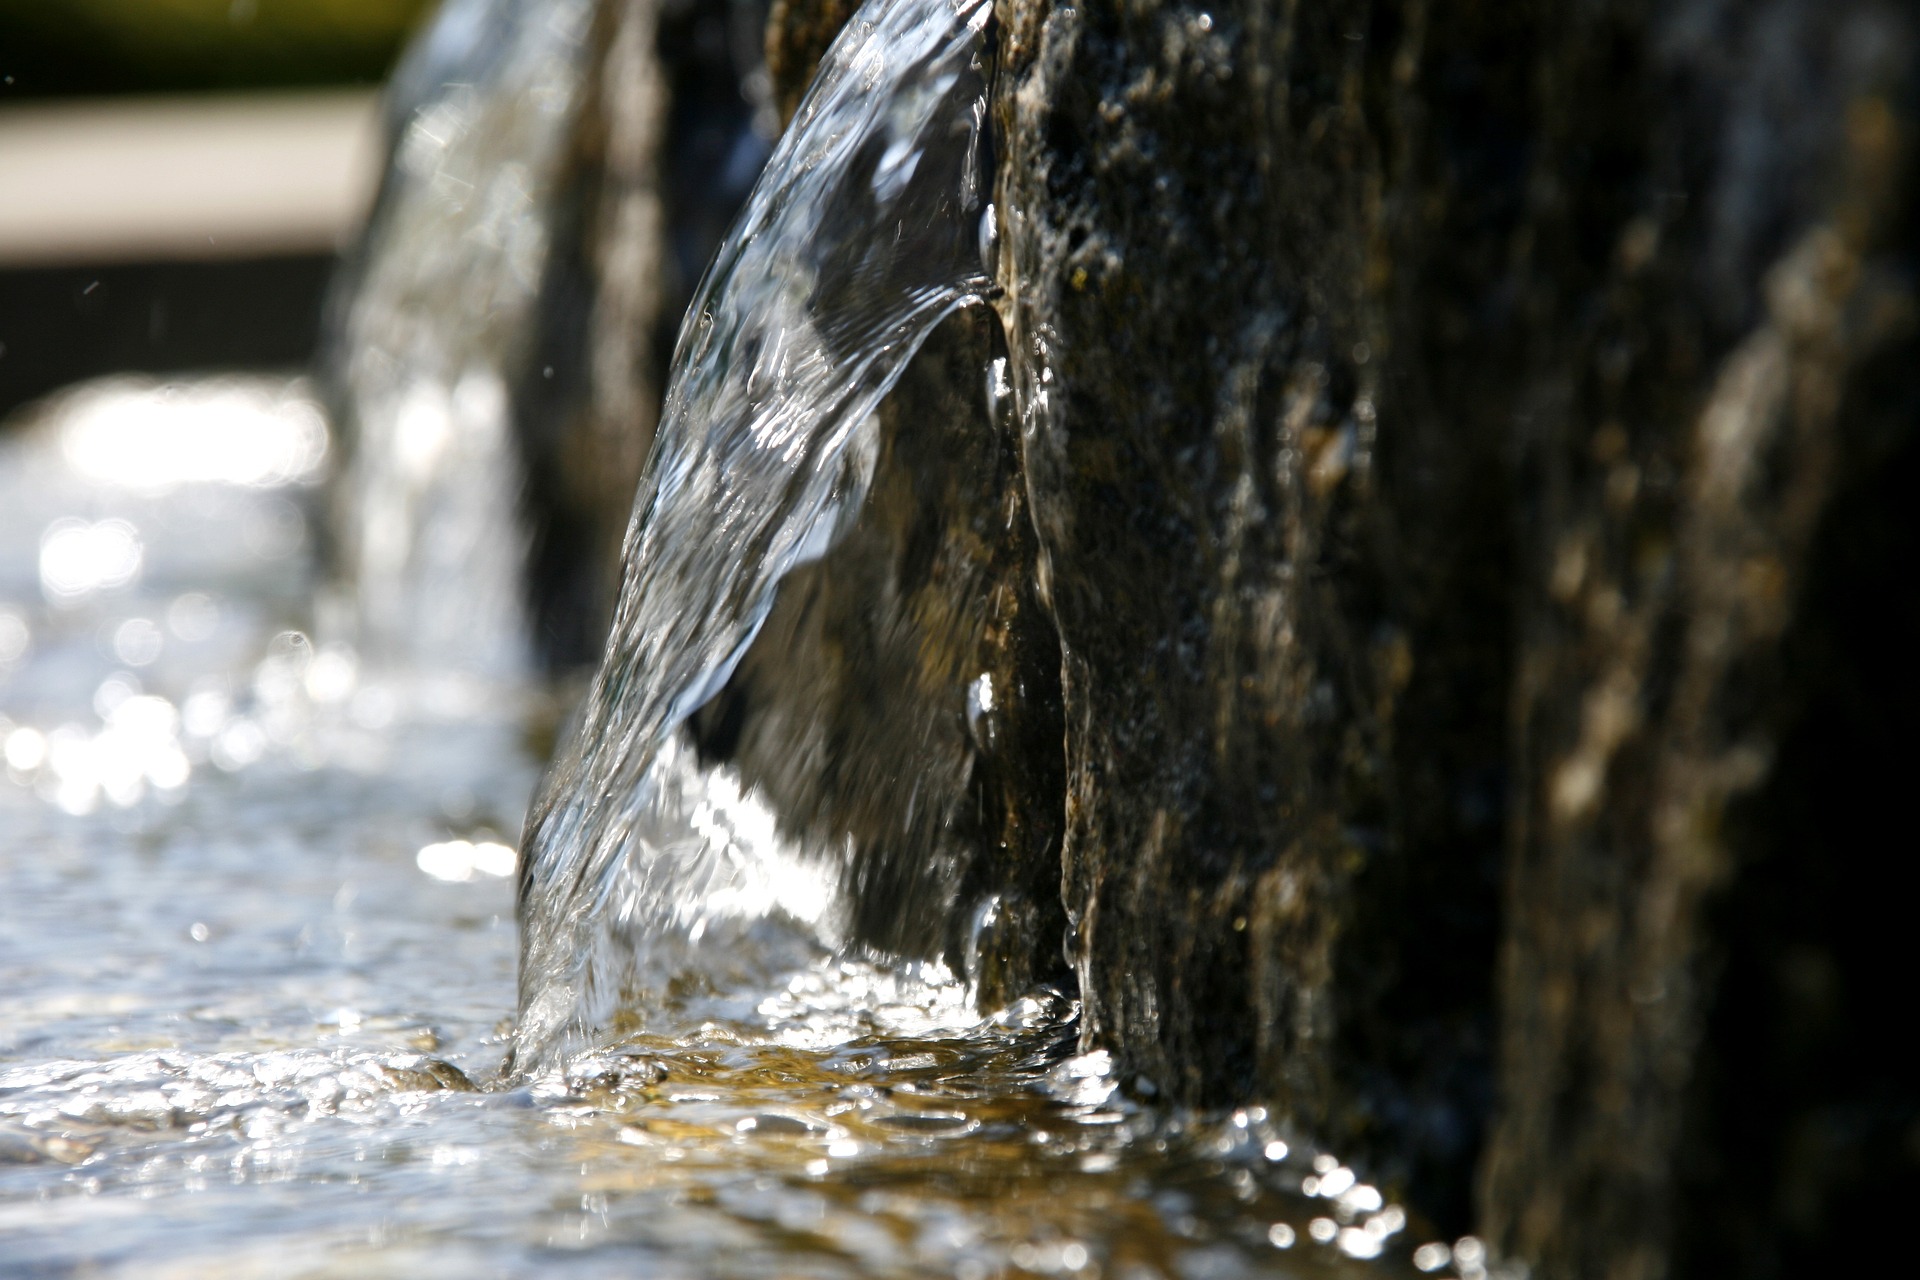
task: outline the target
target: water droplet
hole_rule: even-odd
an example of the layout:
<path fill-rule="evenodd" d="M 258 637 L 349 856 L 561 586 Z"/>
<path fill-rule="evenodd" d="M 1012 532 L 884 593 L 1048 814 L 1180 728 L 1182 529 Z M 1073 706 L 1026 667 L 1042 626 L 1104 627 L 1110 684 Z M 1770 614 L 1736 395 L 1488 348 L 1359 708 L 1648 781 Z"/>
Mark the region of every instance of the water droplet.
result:
<path fill-rule="evenodd" d="M 124 622 L 115 630 L 112 641 L 112 649 L 121 662 L 132 667 L 148 666 L 157 660 L 164 645 L 164 636 L 159 626 L 149 619 L 135 617 Z"/>

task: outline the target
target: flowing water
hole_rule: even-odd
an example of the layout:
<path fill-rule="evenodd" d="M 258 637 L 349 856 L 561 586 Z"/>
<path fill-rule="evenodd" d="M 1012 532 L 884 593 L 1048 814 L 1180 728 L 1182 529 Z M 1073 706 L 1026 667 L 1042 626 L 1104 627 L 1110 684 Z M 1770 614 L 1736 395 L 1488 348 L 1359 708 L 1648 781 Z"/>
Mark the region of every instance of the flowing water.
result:
<path fill-rule="evenodd" d="M 237 378 L 168 385 L 126 379 L 81 389 L 0 437 L 0 882 L 0 1271 L 9 1276 L 643 1275 L 702 1277 L 1064 1274 L 1149 1277 L 1372 1273 L 1408 1253 L 1406 1220 L 1376 1190 L 1254 1109 L 1209 1118 L 1160 1113 L 1125 1100 L 1102 1054 L 1075 1058 L 1070 1002 L 1044 991 L 983 1019 L 961 983 L 795 947 L 778 966 L 682 996 L 670 1021 L 620 1035 L 524 1080 L 501 1079 L 517 958 L 509 845 L 553 711 L 535 691 L 460 704 L 432 685 L 363 665 L 316 621 L 310 511 L 330 443 L 303 383 Z"/>
<path fill-rule="evenodd" d="M 0 438 L 0 1276 L 192 1275 L 1105 1276 L 1484 1274 L 1474 1242 L 1433 1243 L 1358 1172 L 1254 1107 L 1202 1117 L 1131 1101 L 1104 1053 L 1079 1054 L 1071 997 L 1045 988 L 983 1015 L 965 981 L 938 965 L 894 965 L 839 948 L 841 850 L 795 847 L 732 770 L 703 766 L 680 729 L 751 643 L 783 575 L 825 551 L 861 504 L 872 452 L 870 413 L 934 322 L 980 295 L 988 7 L 979 0 L 875 0 L 848 28 L 703 287 L 683 333 L 656 455 L 638 505 L 612 653 L 532 811 L 524 869 L 512 844 L 564 708 L 524 672 L 513 609 L 497 600 L 515 562 L 494 378 L 504 328 L 430 338 L 368 301 L 350 511 L 403 542 L 390 563 L 420 568 L 419 538 L 482 556 L 480 630 L 441 660 L 426 639 L 453 614 L 403 572 L 382 587 L 418 636 L 367 627 L 368 596 L 339 601 L 315 553 L 322 481 L 341 449 L 300 379 L 112 380 L 66 393 Z M 411 66 L 415 97 L 448 103 L 445 130 L 403 134 L 386 205 L 390 241 L 360 268 L 377 303 L 442 270 L 512 303 L 528 265 L 476 230 L 490 224 L 460 199 L 438 206 L 465 248 L 436 247 L 426 214 L 406 233 L 410 184 L 449 181 L 503 95 L 565 80 L 582 6 L 454 2 Z M 473 93 L 458 88 L 474 32 L 507 32 Z M 537 158 L 538 128 L 487 143 Z"/>
<path fill-rule="evenodd" d="M 842 912 L 836 849 L 795 849 L 777 837 L 771 817 L 726 769 L 703 770 L 677 731 L 724 684 L 770 611 L 781 578 L 831 547 L 864 498 L 874 450 L 872 412 L 935 324 L 986 287 L 979 240 L 991 166 L 983 156 L 990 6 L 982 0 L 874 0 L 840 36 L 696 296 L 681 332 L 656 443 L 628 539 L 623 588 L 606 657 L 569 745 L 551 773 L 528 827 L 517 1069 L 546 1067 L 606 1029 L 620 1012 L 666 1017 L 679 984 L 761 980 L 813 949 L 834 945 Z"/>
<path fill-rule="evenodd" d="M 389 91 L 392 159 L 374 213 L 333 302 L 327 363 L 351 446 L 338 490 L 339 559 L 359 648 L 372 662 L 432 665 L 484 679 L 517 674 L 528 659 L 519 573 L 526 549 L 514 517 L 521 481 L 511 422 L 512 382 L 528 359 L 553 231 L 555 192 L 590 50 L 591 0 L 451 0 L 401 66 Z"/>

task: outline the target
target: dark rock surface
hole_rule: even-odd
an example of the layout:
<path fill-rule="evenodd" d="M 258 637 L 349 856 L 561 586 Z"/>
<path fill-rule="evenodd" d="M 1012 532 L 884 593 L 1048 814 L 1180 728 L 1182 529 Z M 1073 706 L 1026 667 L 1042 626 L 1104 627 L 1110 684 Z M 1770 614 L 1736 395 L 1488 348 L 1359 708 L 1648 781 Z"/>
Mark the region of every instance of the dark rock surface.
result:
<path fill-rule="evenodd" d="M 1482 1177 L 1486 1224 L 1513 1252 L 1569 1274 L 1662 1275 L 1676 1229 L 1710 1274 L 1746 1250 L 1795 1272 L 1779 1189 L 1747 1206 L 1752 1228 L 1707 1244 L 1737 1198 L 1719 1177 L 1682 1174 L 1682 1133 L 1723 1103 L 1698 1091 L 1701 1056 L 1770 1071 L 1783 1046 L 1708 1019 L 1729 946 L 1739 947 L 1741 897 L 1817 871 L 1818 841 L 1786 851 L 1739 815 L 1778 804 L 1830 804 L 1814 773 L 1781 753 L 1794 710 L 1835 673 L 1793 661 L 1790 628 L 1826 629 L 1816 603 L 1827 566 L 1813 552 L 1822 527 L 1850 517 L 1838 503 L 1916 423 L 1916 395 L 1886 376 L 1916 356 L 1911 140 L 1915 78 L 1913 17 L 1877 7 L 1773 4 L 1736 17 L 1706 7 L 1554 24 L 1541 56 L 1559 101 L 1549 101 L 1539 159 L 1567 195 L 1535 211 L 1530 400 L 1518 443 L 1522 545 L 1515 795 L 1503 983 L 1502 1105 Z M 1904 964 L 1890 955 L 1836 976 L 1864 1021 Z M 1838 1265 L 1854 1248 L 1833 1203 L 1800 1265 Z M 1894 604 L 1911 589 L 1890 560 L 1862 587 Z M 1897 734 L 1832 744 L 1857 759 L 1909 749 Z M 1744 1125 L 1785 1136 L 1812 1118 L 1784 1106 Z M 1916 1185 L 1916 1152 L 1883 1164 L 1873 1180 Z M 1798 964 L 1784 939 L 1761 945 L 1785 975 Z M 1844 831 L 1857 817 L 1835 806 L 1831 829 Z M 1613 190 L 1613 206 L 1566 196 Z M 1891 794 L 1869 802 L 1891 821 Z"/>
<path fill-rule="evenodd" d="M 1830 876 L 1914 878 L 1843 839 L 1900 813 L 1875 759 L 1912 753 L 1889 708 L 1911 706 L 1913 675 L 1887 655 L 1885 632 L 1912 635 L 1911 589 L 1896 557 L 1913 532 L 1883 473 L 1911 452 L 1915 318 L 1912 186 L 1916 32 L 1911 11 L 1878 4 L 1642 5 L 1069 5 L 1013 0 L 1001 15 L 1002 269 L 1044 590 L 1064 648 L 1067 902 L 1090 1042 L 1112 1047 L 1142 1083 L 1191 1101 L 1273 1096 L 1311 1130 L 1393 1172 L 1444 1225 L 1479 1221 L 1499 1249 L 1551 1276 L 1777 1272 L 1849 1257 L 1851 1200 L 1915 1187 L 1911 1080 L 1867 1058 L 1912 969 L 1878 930 L 1847 935 Z M 1849 765 L 1816 758 L 1822 724 Z"/>
<path fill-rule="evenodd" d="M 914 955 L 958 945 L 913 925 L 995 889 L 1034 904 L 1031 922 L 995 935 L 1007 993 L 1050 968 L 1062 905 L 1089 1046 L 1112 1048 L 1137 1091 L 1205 1104 L 1258 1097 L 1395 1183 L 1444 1230 L 1475 1229 L 1542 1276 L 1789 1275 L 1861 1256 L 1849 1222 L 1916 1189 L 1915 1092 L 1885 1024 L 1910 987 L 1893 907 L 1859 901 L 1876 877 L 1906 902 L 1914 876 L 1873 853 L 1872 829 L 1897 824 L 1916 614 L 1900 568 L 1916 534 L 1900 496 L 1916 447 L 1913 161 L 1916 32 L 1910 15 L 1883 5 L 1594 5 L 1074 6 L 1012 0 L 999 13 L 1000 261 L 1018 437 L 993 436 L 966 382 L 994 333 L 953 321 L 896 393 L 864 525 L 830 560 L 789 582 L 755 657 L 701 723 L 814 839 L 847 832 L 862 850 L 863 938 Z M 787 110 L 847 7 L 794 0 L 773 9 L 767 55 Z M 991 670 L 1012 734 L 969 741 L 960 733 L 968 672 Z M 1013 684 L 992 666 L 988 599 L 1012 602 Z M 1031 518 L 991 529 L 977 515 L 995 503 Z"/>
<path fill-rule="evenodd" d="M 619 554 L 638 481 L 651 444 L 675 339 L 692 291 L 763 166 L 776 130 L 759 46 L 766 15 L 762 0 L 707 4 L 683 0 L 608 0 L 596 7 L 592 58 L 558 200 L 554 243 L 543 279 L 536 349 L 516 387 L 515 415 L 526 478 L 531 621 L 541 657 L 559 670 L 591 663 L 600 656 L 618 585 Z"/>
<path fill-rule="evenodd" d="M 1112 1045 L 1141 1085 L 1192 1102 L 1267 1095 L 1342 1151 L 1363 1150 L 1451 1224 L 1467 1220 L 1465 1195 L 1487 1107 L 1504 796 L 1514 556 L 1507 459 L 1513 390 L 1488 377 L 1487 349 L 1523 336 L 1502 289 L 1516 193 L 1453 175 L 1514 165 L 1504 98 L 1525 92 L 1525 75 L 1490 58 L 1459 81 L 1452 109 L 1485 128 L 1451 153 L 1434 149 L 1414 80 L 1422 33 L 1359 7 L 1280 16 L 1221 9 L 1015 7 L 1008 16 L 1000 67 L 1006 281 L 1036 521 L 1064 652 L 1068 767 L 1067 895 L 1089 1042 Z"/>

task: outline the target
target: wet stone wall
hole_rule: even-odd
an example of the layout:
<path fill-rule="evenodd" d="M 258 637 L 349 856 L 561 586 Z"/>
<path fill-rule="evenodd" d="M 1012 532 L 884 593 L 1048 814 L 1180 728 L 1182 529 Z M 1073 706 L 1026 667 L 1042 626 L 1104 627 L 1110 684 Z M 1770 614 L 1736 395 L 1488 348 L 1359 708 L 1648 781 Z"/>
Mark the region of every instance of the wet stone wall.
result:
<path fill-rule="evenodd" d="M 1916 876 L 1899 852 L 1920 682 L 1915 679 L 1916 246 L 1914 131 L 1920 111 L 1920 30 L 1909 5 L 1772 0 L 1748 6 L 1428 0 L 1189 4 L 1005 0 L 995 12 L 993 298 L 947 319 L 879 410 L 868 501 L 837 548 L 789 576 L 752 650 L 689 727 L 703 759 L 733 763 L 803 845 L 846 849 L 855 946 L 969 969 L 988 1004 L 1046 982 L 1080 997 L 1082 1044 L 1111 1050 L 1132 1093 L 1181 1105 L 1259 1100 L 1391 1186 L 1441 1232 L 1481 1231 L 1499 1256 L 1547 1277 L 1782 1276 L 1848 1268 L 1884 1243 L 1876 1228 L 1920 1192 L 1920 1106 L 1896 1039 L 1914 968 L 1901 946 Z M 554 654 L 591 655 L 678 315 L 770 116 L 791 114 L 850 3 L 776 0 L 758 44 L 759 9 L 630 1 L 597 6 L 534 319 L 508 335 L 533 534 L 534 613 Z"/>
<path fill-rule="evenodd" d="M 1862 770 L 1905 743 L 1857 691 L 1876 669 L 1892 704 L 1911 707 L 1911 677 L 1873 656 L 1859 613 L 1910 636 L 1912 610 L 1891 552 L 1911 517 L 1854 511 L 1911 446 L 1915 393 L 1888 376 L 1913 356 L 1913 22 L 1890 6 L 1592 4 L 1064 5 L 1016 0 L 1004 9 L 998 94 L 1005 299 L 1042 579 L 1062 645 L 1067 778 L 1066 902 L 1090 1042 L 1111 1044 L 1149 1089 L 1192 1100 L 1271 1095 L 1319 1133 L 1368 1151 L 1444 1221 L 1477 1220 L 1505 1254 L 1550 1275 L 1711 1274 L 1735 1255 L 1762 1274 L 1845 1247 L 1845 1217 L 1915 1178 L 1910 1098 L 1874 1060 L 1876 999 L 1906 987 L 1889 943 L 1769 942 L 1750 913 L 1788 914 L 1778 885 L 1832 876 L 1911 875 L 1836 855 L 1862 810 L 1822 805 L 1830 777 L 1803 755 L 1807 716 L 1822 716 Z M 1834 930 L 1830 893 L 1796 923 L 1800 936 Z M 1891 822 L 1898 802 L 1854 785 L 1845 794 Z M 1797 848 L 1750 814 L 1794 812 Z M 1702 1076 L 1769 1109 L 1746 1117 Z M 1807 1058 L 1848 1064 L 1816 1085 Z M 1861 593 L 1837 603 L 1835 572 Z"/>
<path fill-rule="evenodd" d="M 1013 0 L 999 11 L 997 272 L 1030 553 L 947 538 L 948 590 L 1017 592 L 1058 667 L 1062 736 L 1033 732 L 1016 751 L 1031 784 L 1015 810 L 1063 821 L 1061 906 L 1087 1046 L 1113 1049 L 1137 1093 L 1202 1104 L 1259 1096 L 1400 1183 L 1443 1227 L 1484 1229 L 1500 1252 L 1547 1275 L 1785 1274 L 1845 1256 L 1849 1220 L 1915 1186 L 1914 1106 L 1873 1008 L 1906 987 L 1891 925 L 1842 886 L 1911 873 L 1875 862 L 1855 837 L 1898 814 L 1892 777 L 1915 682 L 1894 654 L 1915 623 L 1897 560 L 1914 536 L 1894 494 L 1911 467 L 1915 392 L 1894 373 L 1914 355 L 1911 129 L 1916 85 L 1912 21 L 1888 6 L 1445 5 L 1063 5 Z M 774 66 L 806 66 L 844 6 L 786 4 L 768 30 Z M 911 376 L 966 408 L 971 360 L 941 334 Z M 1054 940 L 1045 929 L 1015 936 L 1019 973 L 1047 970 Z M 957 660 L 901 694 L 952 703 Z M 820 634 L 869 637 L 867 612 L 845 608 Z M 879 922 L 900 886 L 877 877 L 864 900 Z M 876 535 L 904 562 L 904 523 Z M 803 808 L 835 789 L 795 779 Z"/>
<path fill-rule="evenodd" d="M 1389 12 L 1015 6 L 1007 15 L 1000 79 L 1005 280 L 1043 579 L 1065 652 L 1067 791 L 1066 895 L 1089 1040 L 1119 1046 L 1139 1089 L 1195 1101 L 1270 1094 L 1308 1128 L 1369 1152 L 1459 1221 L 1489 1089 L 1492 978 L 1505 789 L 1513 549 L 1506 456 L 1512 392 L 1489 379 L 1480 345 L 1521 336 L 1511 309 L 1471 295 L 1476 268 L 1500 273 L 1512 209 L 1478 184 L 1456 188 L 1443 167 L 1510 164 L 1500 97 L 1525 87 L 1491 58 L 1462 107 L 1493 131 L 1448 157 L 1431 152 L 1413 79 L 1423 31 Z"/>

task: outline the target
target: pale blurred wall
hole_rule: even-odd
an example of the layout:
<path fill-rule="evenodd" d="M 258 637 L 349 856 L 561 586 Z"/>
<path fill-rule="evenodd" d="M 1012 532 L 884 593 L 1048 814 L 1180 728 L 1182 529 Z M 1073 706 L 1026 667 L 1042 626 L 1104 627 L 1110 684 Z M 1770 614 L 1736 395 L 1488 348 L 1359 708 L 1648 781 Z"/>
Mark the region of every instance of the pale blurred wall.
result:
<path fill-rule="evenodd" d="M 70 382 L 108 372 L 285 367 L 303 364 L 316 342 L 320 304 L 338 247 L 352 232 L 373 191 L 379 159 L 374 117 L 377 86 L 433 0 L 0 0 L 0 414 Z"/>

